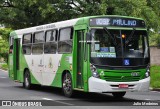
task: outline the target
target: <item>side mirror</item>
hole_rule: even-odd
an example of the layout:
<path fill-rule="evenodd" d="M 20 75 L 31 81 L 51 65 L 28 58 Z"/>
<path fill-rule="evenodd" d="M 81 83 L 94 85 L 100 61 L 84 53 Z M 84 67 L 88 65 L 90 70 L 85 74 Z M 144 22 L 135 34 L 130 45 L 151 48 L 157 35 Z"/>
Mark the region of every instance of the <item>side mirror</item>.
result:
<path fill-rule="evenodd" d="M 90 33 L 88 31 L 86 34 L 86 40 L 87 44 L 91 44 L 91 42 L 92 38 Z"/>

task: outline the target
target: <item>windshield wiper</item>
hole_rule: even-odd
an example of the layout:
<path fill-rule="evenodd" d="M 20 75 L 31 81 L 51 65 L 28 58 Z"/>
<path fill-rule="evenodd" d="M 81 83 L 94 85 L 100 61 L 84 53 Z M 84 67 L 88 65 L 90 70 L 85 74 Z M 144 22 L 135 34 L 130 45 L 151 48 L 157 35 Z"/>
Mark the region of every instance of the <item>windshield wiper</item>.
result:
<path fill-rule="evenodd" d="M 117 46 L 117 44 L 115 38 L 114 39 L 109 31 L 108 31 L 107 27 L 104 27 L 104 29 L 112 40 L 114 45 Z"/>
<path fill-rule="evenodd" d="M 126 42 L 125 40 L 125 45 L 129 43 L 131 40 L 133 36 L 136 29 L 134 27 L 133 30 L 129 36 L 127 40 Z"/>
<path fill-rule="evenodd" d="M 115 37 L 112 37 L 111 33 L 110 33 L 106 27 L 104 27 L 104 29 L 107 33 L 111 39 L 113 44 L 115 45 L 116 50 L 117 54 L 121 54 L 122 56 L 122 53 L 118 53 L 122 51 L 122 45 L 121 47 L 122 43 L 122 40 L 121 43 L 118 44 L 115 39 Z M 117 38 L 118 38 L 118 37 L 117 36 Z M 121 38 L 121 37 L 120 36 L 120 38 Z"/>

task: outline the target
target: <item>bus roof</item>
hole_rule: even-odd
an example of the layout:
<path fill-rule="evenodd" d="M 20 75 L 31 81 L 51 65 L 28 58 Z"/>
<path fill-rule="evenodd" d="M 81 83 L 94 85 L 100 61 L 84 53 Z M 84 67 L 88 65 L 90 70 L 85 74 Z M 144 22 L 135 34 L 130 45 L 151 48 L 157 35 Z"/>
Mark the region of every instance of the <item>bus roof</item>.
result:
<path fill-rule="evenodd" d="M 84 23 L 88 21 L 88 19 L 92 18 L 101 17 L 109 17 L 107 18 L 112 17 L 113 17 L 117 18 L 115 17 L 126 18 L 130 18 L 139 20 L 143 20 L 142 18 L 138 18 L 129 16 L 113 15 L 100 15 L 98 16 L 89 16 L 78 18 L 73 19 L 64 21 L 57 22 L 48 24 L 46 24 L 38 26 L 31 27 L 17 30 L 11 32 L 10 35 L 11 36 L 15 34 L 15 33 L 21 35 L 19 34 L 31 33 L 37 31 L 37 32 L 40 31 L 44 31 L 50 29 L 56 29 L 61 28 L 68 27 L 76 25 L 76 24 L 78 20 L 82 20 L 83 22 Z"/>

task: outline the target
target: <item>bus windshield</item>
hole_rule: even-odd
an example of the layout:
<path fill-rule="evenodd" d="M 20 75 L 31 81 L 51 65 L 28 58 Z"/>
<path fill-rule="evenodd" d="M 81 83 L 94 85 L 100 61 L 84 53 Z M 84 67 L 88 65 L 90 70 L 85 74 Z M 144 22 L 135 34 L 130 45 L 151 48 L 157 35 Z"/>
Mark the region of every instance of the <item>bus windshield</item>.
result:
<path fill-rule="evenodd" d="M 91 32 L 92 36 L 91 45 L 91 58 L 115 58 L 148 58 L 149 54 L 148 48 L 147 33 L 146 31 L 142 30 L 134 30 L 136 29 L 130 30 L 119 30 L 97 29 L 92 29 Z"/>

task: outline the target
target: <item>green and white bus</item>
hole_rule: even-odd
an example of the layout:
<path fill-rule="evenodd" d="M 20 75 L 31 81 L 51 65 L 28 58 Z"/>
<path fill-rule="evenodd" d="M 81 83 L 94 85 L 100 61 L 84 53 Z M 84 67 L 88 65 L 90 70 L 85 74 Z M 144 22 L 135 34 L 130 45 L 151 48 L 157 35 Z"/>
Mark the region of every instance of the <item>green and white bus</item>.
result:
<path fill-rule="evenodd" d="M 91 92 L 112 93 L 116 97 L 123 97 L 127 91 L 132 91 L 130 92 L 139 91 L 146 91 L 149 89 L 150 77 L 150 59 L 148 39 L 147 30 L 144 20 L 140 18 L 125 16 L 111 15 L 113 16 L 105 15 L 100 16 L 90 16 L 43 25 L 24 29 L 16 30 L 10 33 L 9 66 L 9 76 L 12 80 L 23 83 L 24 88 L 30 89 L 33 85 L 38 84 L 44 86 L 49 86 L 58 87 L 62 88 L 65 96 L 70 97 L 72 96 L 74 91 L 78 90 L 86 92 Z"/>

